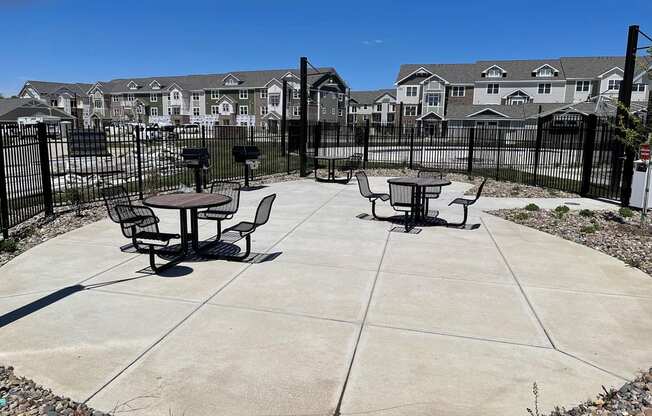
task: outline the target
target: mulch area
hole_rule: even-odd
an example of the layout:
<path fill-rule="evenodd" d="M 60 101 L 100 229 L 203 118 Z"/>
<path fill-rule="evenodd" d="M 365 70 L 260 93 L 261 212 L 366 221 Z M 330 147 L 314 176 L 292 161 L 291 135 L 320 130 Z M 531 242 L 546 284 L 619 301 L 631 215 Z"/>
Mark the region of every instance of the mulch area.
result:
<path fill-rule="evenodd" d="M 652 275 L 652 229 L 650 225 L 641 227 L 639 214 L 628 210 L 622 210 L 626 215 L 611 211 L 593 211 L 587 210 L 563 212 L 563 207 L 555 210 L 545 210 L 529 211 L 525 209 L 511 209 L 492 211 L 490 213 L 511 221 L 593 248 L 623 261 L 630 266 L 641 270 Z"/>

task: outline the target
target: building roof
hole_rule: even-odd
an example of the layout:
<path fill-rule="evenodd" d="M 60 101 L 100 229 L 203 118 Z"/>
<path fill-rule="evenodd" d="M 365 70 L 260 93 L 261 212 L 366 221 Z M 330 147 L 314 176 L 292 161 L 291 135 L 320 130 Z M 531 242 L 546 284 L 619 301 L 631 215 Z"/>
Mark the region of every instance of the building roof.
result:
<path fill-rule="evenodd" d="M 297 82 L 299 82 L 299 71 L 295 69 L 274 69 L 270 70 L 244 71 L 235 71 L 219 74 L 149 77 L 116 79 L 108 81 L 101 81 L 88 87 L 88 92 L 97 84 L 103 93 L 159 92 L 176 84 L 179 88 L 189 91 L 199 91 L 209 89 L 227 89 L 262 88 L 272 80 L 276 78 L 280 83 L 288 73 L 293 74 Z M 310 86 L 330 73 L 337 76 L 340 81 L 346 86 L 344 81 L 333 67 L 328 67 L 308 70 L 308 82 Z M 239 81 L 233 86 L 226 86 L 223 81 L 230 76 L 234 77 Z M 154 80 L 160 84 L 160 90 L 152 89 L 150 85 Z M 132 82 L 136 83 L 138 87 L 135 91 L 127 86 Z"/>
<path fill-rule="evenodd" d="M 378 99 L 386 95 L 389 95 L 395 99 L 396 97 L 396 89 L 378 89 L 380 90 L 356 91 L 351 91 L 350 95 L 350 99 L 355 102 L 359 104 L 367 104 L 367 105 L 375 103 Z"/>
<path fill-rule="evenodd" d="M 482 72 L 496 65 L 506 72 L 506 76 L 501 80 L 519 80 L 538 79 L 531 76 L 532 72 L 544 65 L 548 65 L 557 70 L 558 74 L 550 79 L 564 80 L 568 78 L 573 79 L 593 79 L 615 67 L 624 68 L 624 56 L 598 56 L 596 57 L 563 57 L 556 59 L 502 60 L 481 60 L 474 63 L 464 64 L 401 64 L 396 80 L 397 83 L 422 68 L 443 78 L 450 83 L 471 83 L 482 80 L 490 80 L 483 77 Z M 651 65 L 647 58 L 640 56 L 637 60 L 637 67 L 636 74 L 640 73 L 644 67 Z"/>
<path fill-rule="evenodd" d="M 25 85 L 29 85 L 33 87 L 39 94 L 44 95 L 48 95 L 53 94 L 63 89 L 67 89 L 74 93 L 81 95 L 86 95 L 89 88 L 91 88 L 92 84 L 84 83 L 74 83 L 54 82 L 34 80 L 28 80 Z"/>
<path fill-rule="evenodd" d="M 18 117 L 30 117 L 42 115 L 58 117 L 62 119 L 71 120 L 72 116 L 57 108 L 49 106 L 38 100 L 30 98 L 10 98 L 8 99 L 0 99 L 0 121 L 16 121 Z"/>

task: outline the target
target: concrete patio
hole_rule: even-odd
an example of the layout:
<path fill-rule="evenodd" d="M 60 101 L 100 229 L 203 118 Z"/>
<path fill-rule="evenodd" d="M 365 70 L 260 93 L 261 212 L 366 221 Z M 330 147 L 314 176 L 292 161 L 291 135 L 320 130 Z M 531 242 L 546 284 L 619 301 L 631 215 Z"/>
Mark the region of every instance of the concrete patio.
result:
<path fill-rule="evenodd" d="M 119 251 L 118 247 L 127 243 L 116 224 L 104 220 L 63 235 L 36 247 L 0 268 L 0 317 L 13 321 L 0 328 L 0 362 L 64 395 L 106 412 L 117 408 L 135 415 L 368 415 L 524 415 L 533 404 L 532 382 L 539 383 L 541 408 L 549 411 L 553 405 L 574 405 L 600 392 L 602 387 L 618 386 L 652 364 L 652 277 L 597 251 L 481 213 L 482 209 L 525 206 L 524 200 L 484 198 L 472 208 L 470 222 L 481 225 L 475 231 L 425 226 L 419 234 L 390 233 L 391 223 L 358 219 L 357 214 L 371 212 L 369 203 L 359 195 L 355 180 L 345 186 L 304 180 L 270 185 L 260 190 L 243 193 L 237 220 L 252 219 L 257 202 L 268 193 L 278 193 L 270 222 L 254 234 L 253 251 L 272 255 L 265 262 L 188 261 L 160 276 L 138 272 L 147 266 L 147 256 Z M 456 183 L 446 188 L 437 204 L 444 218 L 457 220 L 462 213 L 445 205 L 469 188 L 469 184 Z M 79 284 L 81 289 L 38 304 L 18 319 L 16 310 L 61 289 Z M 178 213 L 159 210 L 163 231 L 178 232 Z M 596 201 L 577 199 L 571 209 L 613 207 Z M 386 178 L 371 178 L 372 190 L 387 192 Z M 201 236 L 211 236 L 216 224 L 202 222 Z M 556 207 L 562 200 L 531 200 L 543 207 Z M 381 204 L 378 213 L 390 215 L 392 208 Z"/>

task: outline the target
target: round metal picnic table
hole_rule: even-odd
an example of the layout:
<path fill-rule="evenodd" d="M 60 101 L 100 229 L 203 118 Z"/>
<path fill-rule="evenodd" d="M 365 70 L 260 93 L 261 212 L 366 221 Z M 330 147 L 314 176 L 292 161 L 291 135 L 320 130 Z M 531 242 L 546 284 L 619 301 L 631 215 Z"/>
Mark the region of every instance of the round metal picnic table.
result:
<path fill-rule="evenodd" d="M 425 220 L 428 216 L 428 211 L 426 213 L 425 188 L 432 187 L 441 187 L 451 185 L 451 181 L 445 178 L 421 177 L 401 177 L 397 178 L 391 178 L 387 180 L 388 183 L 393 184 L 398 184 L 411 186 L 414 188 L 412 205 L 415 221 L 420 221 Z"/>
<path fill-rule="evenodd" d="M 198 231 L 198 221 L 197 214 L 199 209 L 214 207 L 228 204 L 233 199 L 229 196 L 216 193 L 179 193 L 177 194 L 169 194 L 150 197 L 144 200 L 143 204 L 150 207 L 165 209 L 172 209 L 179 210 L 180 216 L 180 229 L 182 254 L 187 254 L 188 248 L 187 210 L 190 210 L 191 226 L 190 240 L 195 251 L 199 250 Z"/>
<path fill-rule="evenodd" d="M 348 183 L 350 179 L 344 178 L 335 178 L 335 162 L 339 160 L 348 160 L 349 156 L 323 155 L 319 155 L 312 158 L 315 160 L 315 169 L 314 169 L 316 181 L 327 182 L 344 183 Z M 327 161 L 328 167 L 328 178 L 322 178 L 318 177 L 317 172 L 317 161 L 319 160 Z"/>

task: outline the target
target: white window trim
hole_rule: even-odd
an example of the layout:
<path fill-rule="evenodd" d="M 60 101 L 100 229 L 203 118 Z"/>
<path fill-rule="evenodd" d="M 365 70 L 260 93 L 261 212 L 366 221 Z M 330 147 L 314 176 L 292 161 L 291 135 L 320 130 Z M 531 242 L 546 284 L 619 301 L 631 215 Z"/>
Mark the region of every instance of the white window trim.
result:
<path fill-rule="evenodd" d="M 260 114 L 264 116 L 264 115 L 268 114 L 268 108 L 265 106 L 260 106 Z"/>
<path fill-rule="evenodd" d="M 578 92 L 590 92 L 591 87 L 591 83 L 592 82 L 588 81 L 581 80 L 576 82 L 576 86 L 575 91 Z M 585 91 L 584 86 L 588 86 L 588 87 Z M 582 86 L 582 88 L 579 87 Z"/>
<path fill-rule="evenodd" d="M 120 101 L 120 97 L 119 95 L 116 95 L 112 96 L 112 101 L 117 103 L 118 102 Z"/>
<path fill-rule="evenodd" d="M 151 107 L 150 110 L 150 116 L 156 116 L 160 115 L 158 113 L 158 108 L 156 107 Z"/>
<path fill-rule="evenodd" d="M 404 115 L 407 116 L 416 116 L 417 114 L 417 106 L 415 105 L 405 105 L 404 110 Z M 413 110 L 414 110 L 414 114 L 408 114 L 408 109 Z"/>
<path fill-rule="evenodd" d="M 239 90 L 239 99 L 248 99 L 248 90 Z"/>
<path fill-rule="evenodd" d="M 491 83 L 487 84 L 487 89 L 486 91 L 487 95 L 494 95 L 499 94 L 500 86 L 500 84 L 496 83 Z M 496 88 L 493 87 L 496 86 Z"/>
<path fill-rule="evenodd" d="M 158 94 L 150 94 L 150 102 L 158 102 Z"/>
<path fill-rule="evenodd" d="M 214 99 L 219 99 L 219 91 L 217 90 L 211 90 L 211 99 L 216 100 Z"/>
<path fill-rule="evenodd" d="M 266 90 L 261 90 L 260 93 L 260 98 L 264 99 L 268 98 L 268 91 Z"/>
<path fill-rule="evenodd" d="M 193 106 L 192 111 L 193 116 L 197 116 L 201 115 L 201 111 L 200 107 L 194 107 Z"/>
<path fill-rule="evenodd" d="M 219 105 L 212 105 L 211 108 L 211 115 L 219 115 Z"/>
<path fill-rule="evenodd" d="M 245 115 L 249 115 L 248 109 L 248 105 L 240 105 L 239 108 L 238 114 Z M 246 111 L 244 112 L 243 113 L 243 108 Z"/>
<path fill-rule="evenodd" d="M 451 96 L 454 97 L 464 97 L 465 95 L 466 88 L 463 86 L 452 86 L 451 89 Z M 456 95 L 456 91 L 458 92 Z M 459 93 L 461 90 L 461 94 Z"/>
<path fill-rule="evenodd" d="M 192 101 L 200 101 L 201 96 L 200 93 L 196 92 L 193 92 L 191 97 L 192 99 Z"/>
<path fill-rule="evenodd" d="M 551 83 L 539 83 L 537 88 L 538 94 L 545 95 L 551 94 L 552 90 L 551 86 L 552 87 Z"/>
<path fill-rule="evenodd" d="M 300 90 L 296 89 L 292 90 L 293 92 L 293 99 L 300 99 Z"/>
<path fill-rule="evenodd" d="M 293 116 L 300 116 L 300 107 L 298 106 L 294 106 L 292 107 L 293 111 Z"/>
<path fill-rule="evenodd" d="M 418 86 L 407 86 L 406 89 L 406 97 L 417 97 L 418 95 Z M 411 92 L 414 92 L 414 94 L 411 94 Z"/>

